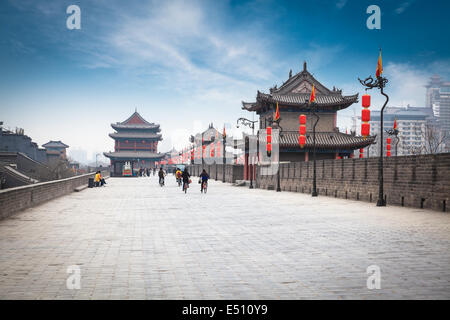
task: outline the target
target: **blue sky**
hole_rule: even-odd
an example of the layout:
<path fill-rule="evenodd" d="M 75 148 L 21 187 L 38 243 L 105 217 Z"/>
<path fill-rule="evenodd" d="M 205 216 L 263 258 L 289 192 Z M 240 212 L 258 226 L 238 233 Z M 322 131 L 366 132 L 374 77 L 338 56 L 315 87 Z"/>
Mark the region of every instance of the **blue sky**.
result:
<path fill-rule="evenodd" d="M 424 85 L 431 74 L 438 73 L 445 78 L 450 79 L 450 55 L 448 18 L 450 3 L 446 1 L 366 1 L 362 0 L 256 1 L 112 1 L 108 0 L 80 1 L 7 0 L 0 3 L 0 117 L 8 127 L 22 127 L 39 145 L 51 139 L 62 140 L 73 148 L 82 148 L 91 153 L 112 150 L 114 142 L 107 135 L 113 130 L 108 124 L 126 119 L 136 108 L 148 121 L 160 123 L 164 139 L 162 150 L 187 145 L 187 136 L 212 122 L 221 127 L 225 121 L 234 125 L 239 116 L 252 117 L 241 109 L 241 101 L 253 101 L 257 90 L 266 91 L 272 86 L 286 81 L 290 68 L 295 73 L 301 70 L 303 61 L 307 61 L 309 71 L 326 86 L 342 88 L 345 94 L 364 93 L 356 78 L 374 74 L 380 46 L 383 51 L 384 73 L 390 80 L 387 90 L 391 97 L 391 105 L 424 106 Z M 381 7 L 381 30 L 368 30 L 366 26 L 366 7 L 375 3 Z M 66 25 L 66 7 L 76 3 L 81 9 L 81 30 L 67 30 Z M 351 126 L 350 116 L 360 113 L 360 105 L 355 105 L 338 114 L 338 125 L 343 129 Z M 376 109 L 383 101 L 373 95 Z"/>

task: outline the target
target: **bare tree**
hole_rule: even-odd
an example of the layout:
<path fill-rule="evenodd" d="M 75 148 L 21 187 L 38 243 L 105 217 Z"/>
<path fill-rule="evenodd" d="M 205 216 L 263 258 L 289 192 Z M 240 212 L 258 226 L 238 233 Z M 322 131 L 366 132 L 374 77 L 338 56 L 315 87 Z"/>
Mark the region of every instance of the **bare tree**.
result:
<path fill-rule="evenodd" d="M 421 145 L 419 146 L 409 146 L 408 149 L 410 153 L 415 155 L 424 154 L 435 154 L 443 152 L 445 146 L 445 142 L 447 138 L 445 133 L 437 124 L 427 123 L 422 126 L 415 126 L 415 133 L 416 137 L 420 137 Z"/>

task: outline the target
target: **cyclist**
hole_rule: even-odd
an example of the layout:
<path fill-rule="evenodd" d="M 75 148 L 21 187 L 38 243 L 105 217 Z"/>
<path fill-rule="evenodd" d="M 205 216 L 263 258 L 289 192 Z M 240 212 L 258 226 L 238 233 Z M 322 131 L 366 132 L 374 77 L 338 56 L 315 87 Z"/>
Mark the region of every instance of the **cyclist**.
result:
<path fill-rule="evenodd" d="M 182 173 L 183 185 L 183 191 L 186 193 L 189 186 L 190 180 L 190 175 L 186 167 Z"/>
<path fill-rule="evenodd" d="M 163 169 L 161 168 L 163 167 L 161 167 L 158 173 L 159 178 L 159 182 L 162 187 L 164 185 L 164 181 L 165 173 Z"/>
<path fill-rule="evenodd" d="M 177 168 L 175 173 L 177 184 L 178 182 L 178 186 L 181 186 L 182 182 L 181 177 L 182 179 L 182 171 L 178 168 Z"/>
<path fill-rule="evenodd" d="M 201 174 L 200 173 L 201 183 L 201 190 L 202 194 L 204 192 L 206 193 L 209 176 L 205 169 L 204 168 Z"/>

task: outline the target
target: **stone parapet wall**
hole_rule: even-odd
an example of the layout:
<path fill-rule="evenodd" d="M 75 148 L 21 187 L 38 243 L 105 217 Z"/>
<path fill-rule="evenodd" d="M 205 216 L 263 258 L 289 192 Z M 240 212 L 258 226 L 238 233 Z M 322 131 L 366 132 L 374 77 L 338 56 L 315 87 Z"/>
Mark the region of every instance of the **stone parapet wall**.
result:
<path fill-rule="evenodd" d="M 388 205 L 396 205 L 445 211 L 449 211 L 450 193 L 450 153 L 434 155 L 403 156 L 384 158 L 384 196 Z M 376 202 L 378 195 L 378 158 L 361 159 L 321 160 L 316 161 L 316 175 L 317 189 L 319 196 L 328 196 L 363 201 Z M 313 161 L 307 162 L 280 163 L 280 186 L 283 191 L 288 191 L 310 193 L 312 189 L 313 177 Z M 266 189 L 276 189 L 277 183 L 277 175 L 261 175 L 261 167 L 256 167 L 256 187 Z"/>
<path fill-rule="evenodd" d="M 67 194 L 71 193 L 77 188 L 88 184 L 88 179 L 94 177 L 95 173 L 91 173 L 82 175 L 59 180 L 39 183 L 36 184 L 0 190 L 0 219 L 3 219 L 12 215 L 17 212 Z M 108 172 L 102 172 L 103 176 L 107 176 Z"/>
<path fill-rule="evenodd" d="M 222 181 L 223 177 L 223 173 L 224 165 L 222 164 L 218 164 L 206 165 L 194 164 L 187 167 L 192 176 L 199 176 L 204 168 L 210 176 L 210 178 L 215 180 Z M 239 165 L 225 164 L 225 182 L 232 183 L 236 182 L 236 180 L 242 180 L 244 171 L 243 165 Z"/>

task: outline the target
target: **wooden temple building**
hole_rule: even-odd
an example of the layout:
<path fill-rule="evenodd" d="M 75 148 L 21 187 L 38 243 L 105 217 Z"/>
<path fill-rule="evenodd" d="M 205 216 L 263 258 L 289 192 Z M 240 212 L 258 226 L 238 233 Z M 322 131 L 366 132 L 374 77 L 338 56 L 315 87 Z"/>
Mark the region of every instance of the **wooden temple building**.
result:
<path fill-rule="evenodd" d="M 124 121 L 111 124 L 112 128 L 117 131 L 108 135 L 115 140 L 115 145 L 114 152 L 106 152 L 103 154 L 111 160 L 111 176 L 123 176 L 124 165 L 128 162 L 131 166 L 131 170 L 134 174 L 140 168 L 153 168 L 157 162 L 164 157 L 164 154 L 158 153 L 158 142 L 162 140 L 159 124 L 151 123 L 147 122 L 136 110 L 129 118 Z"/>
<path fill-rule="evenodd" d="M 268 94 L 257 91 L 256 102 L 242 102 L 242 109 L 257 113 L 259 117 L 259 128 L 264 129 L 270 126 L 276 127 L 272 123 L 278 102 L 280 118 L 279 124 L 281 128 L 280 143 L 280 161 L 307 161 L 312 159 L 313 143 L 313 128 L 316 118 L 311 112 L 311 105 L 309 101 L 313 84 L 315 88 L 316 96 L 315 112 L 320 118 L 316 127 L 316 159 L 335 159 L 347 157 L 353 157 L 354 150 L 363 148 L 373 143 L 375 137 L 364 138 L 353 133 L 349 134 L 340 133 L 336 125 L 337 117 L 337 111 L 345 109 L 354 103 L 358 102 L 358 94 L 347 96 L 342 95 L 342 91 L 335 88 L 331 90 L 325 87 L 309 73 L 305 61 L 302 71 L 294 75 L 290 72 L 289 77 L 279 88 L 273 87 Z M 307 116 L 306 131 L 306 145 L 301 149 L 299 145 L 299 117 L 302 113 Z"/>

